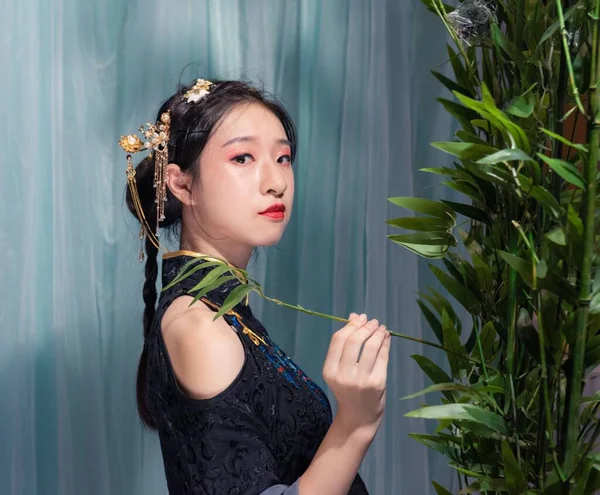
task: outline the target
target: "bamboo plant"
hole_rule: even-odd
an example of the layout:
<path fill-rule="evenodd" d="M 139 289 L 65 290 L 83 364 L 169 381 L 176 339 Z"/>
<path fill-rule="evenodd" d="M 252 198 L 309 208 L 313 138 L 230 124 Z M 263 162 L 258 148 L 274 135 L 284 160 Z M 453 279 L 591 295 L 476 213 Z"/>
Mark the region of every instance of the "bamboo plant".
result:
<path fill-rule="evenodd" d="M 558 0 L 466 0 L 453 8 L 437 0 L 421 0 L 440 20 L 453 41 L 446 48 L 454 76 L 432 73 L 454 96 L 437 99 L 460 125 L 454 141 L 433 143 L 434 147 L 454 157 L 453 166 L 420 169 L 444 178 L 444 185 L 464 196 L 463 202 L 407 197 L 388 198 L 393 204 L 419 214 L 387 221 L 390 226 L 410 231 L 389 236 L 391 241 L 433 261 L 430 268 L 444 290 L 424 292 L 417 303 L 438 341 L 432 342 L 393 332 L 394 336 L 415 341 L 443 350 L 448 362 L 445 370 L 423 355 L 412 357 L 434 384 L 408 397 L 431 396 L 437 404 L 426 404 L 406 416 L 438 420 L 435 434 L 411 434 L 413 438 L 448 457 L 458 476 L 461 493 L 511 494 L 591 494 L 600 488 L 600 456 L 594 451 L 600 432 L 600 394 L 582 397 L 582 387 L 590 371 L 600 364 L 600 272 L 598 268 L 596 191 L 600 138 L 600 53 L 598 49 L 600 0 L 585 0 L 569 3 Z M 191 260 L 167 288 L 202 268 L 212 268 L 191 292 L 195 301 L 234 276 L 240 280 L 215 318 L 231 309 L 252 291 L 281 306 L 343 322 L 347 320 L 270 298 L 248 273 L 212 258 Z M 578 143 L 564 130 L 568 121 L 587 132 L 587 138 Z M 451 492 L 434 481 L 436 493 L 446 495 Z"/>

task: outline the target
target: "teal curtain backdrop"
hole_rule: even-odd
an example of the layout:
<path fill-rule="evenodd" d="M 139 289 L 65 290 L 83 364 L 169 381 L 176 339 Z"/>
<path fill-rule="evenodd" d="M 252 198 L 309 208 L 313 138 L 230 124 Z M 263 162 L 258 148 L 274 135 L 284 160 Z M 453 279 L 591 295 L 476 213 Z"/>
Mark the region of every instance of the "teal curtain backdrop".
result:
<path fill-rule="evenodd" d="M 388 241 L 385 220 L 403 214 L 387 202 L 386 197 L 417 194 L 436 198 L 442 191 L 417 168 L 446 164 L 448 160 L 427 143 L 450 138 L 453 123 L 433 99 L 444 92 L 428 71 L 433 68 L 446 73 L 445 33 L 439 21 L 416 0 L 102 0 L 7 0 L 0 21 L 0 42 L 4 60 L 0 88 L 2 151 L 0 238 L 2 265 L 0 295 L 0 493 L 14 495 L 151 495 L 167 493 L 157 435 L 142 431 L 135 411 L 134 377 L 143 339 L 141 327 L 143 268 L 138 261 L 138 227 L 124 206 L 125 160 L 117 139 L 155 116 L 159 103 L 175 90 L 183 67 L 195 63 L 182 77 L 231 78 L 244 77 L 276 94 L 287 105 L 299 128 L 300 148 L 296 168 L 297 194 L 293 218 L 280 245 L 262 250 L 251 269 L 269 294 L 314 310 L 345 316 L 351 311 L 366 312 L 396 330 L 418 337 L 431 337 L 415 305 L 416 293 L 429 282 L 426 266 L 413 255 Z M 430 351 L 410 341 L 393 341 L 386 419 L 360 470 L 371 492 L 376 495 L 430 493 L 432 478 L 449 486 L 451 475 L 445 461 L 408 437 L 408 432 L 424 431 L 432 425 L 402 417 L 420 402 L 399 400 L 427 384 L 410 355 Z M 321 368 L 331 334 L 340 325 L 253 300 L 253 305 L 281 346 L 322 386 Z"/>

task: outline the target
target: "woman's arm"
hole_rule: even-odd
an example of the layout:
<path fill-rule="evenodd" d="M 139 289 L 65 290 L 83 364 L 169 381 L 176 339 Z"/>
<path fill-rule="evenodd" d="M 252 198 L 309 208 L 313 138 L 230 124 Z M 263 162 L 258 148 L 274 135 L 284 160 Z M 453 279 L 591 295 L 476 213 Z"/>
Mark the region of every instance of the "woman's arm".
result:
<path fill-rule="evenodd" d="M 338 413 L 310 465 L 298 482 L 299 495 L 321 494 L 326 495 L 347 495 L 361 463 L 381 423 L 385 402 L 385 389 L 391 336 L 384 326 L 379 326 L 376 319 L 366 324 L 366 316 L 351 315 L 349 324 L 334 335 L 326 359 L 323 372 L 324 377 L 336 397 L 338 404 Z M 363 350 L 359 360 L 360 351 L 364 344 Z"/>

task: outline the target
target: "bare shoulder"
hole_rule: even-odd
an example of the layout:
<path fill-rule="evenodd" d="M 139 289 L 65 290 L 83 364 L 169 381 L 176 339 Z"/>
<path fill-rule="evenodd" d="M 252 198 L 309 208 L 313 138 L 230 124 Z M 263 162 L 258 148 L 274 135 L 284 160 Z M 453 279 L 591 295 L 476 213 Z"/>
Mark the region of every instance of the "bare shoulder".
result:
<path fill-rule="evenodd" d="M 193 298 L 186 295 L 175 299 L 164 314 L 161 323 L 161 329 L 171 362 L 180 385 L 191 398 L 202 399 L 212 398 L 227 388 L 240 372 L 244 362 L 244 349 L 236 333 L 222 317 L 213 322 L 215 313 L 203 303 L 199 301 L 190 306 Z"/>

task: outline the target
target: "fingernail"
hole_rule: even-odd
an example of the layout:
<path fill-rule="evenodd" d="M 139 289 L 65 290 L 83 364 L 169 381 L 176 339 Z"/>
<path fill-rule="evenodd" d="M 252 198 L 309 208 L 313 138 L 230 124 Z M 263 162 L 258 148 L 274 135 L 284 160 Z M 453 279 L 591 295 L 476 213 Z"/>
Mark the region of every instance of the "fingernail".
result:
<path fill-rule="evenodd" d="M 366 321 L 367 317 L 367 315 L 363 313 L 364 314 L 361 314 L 359 319 L 365 321 Z"/>

